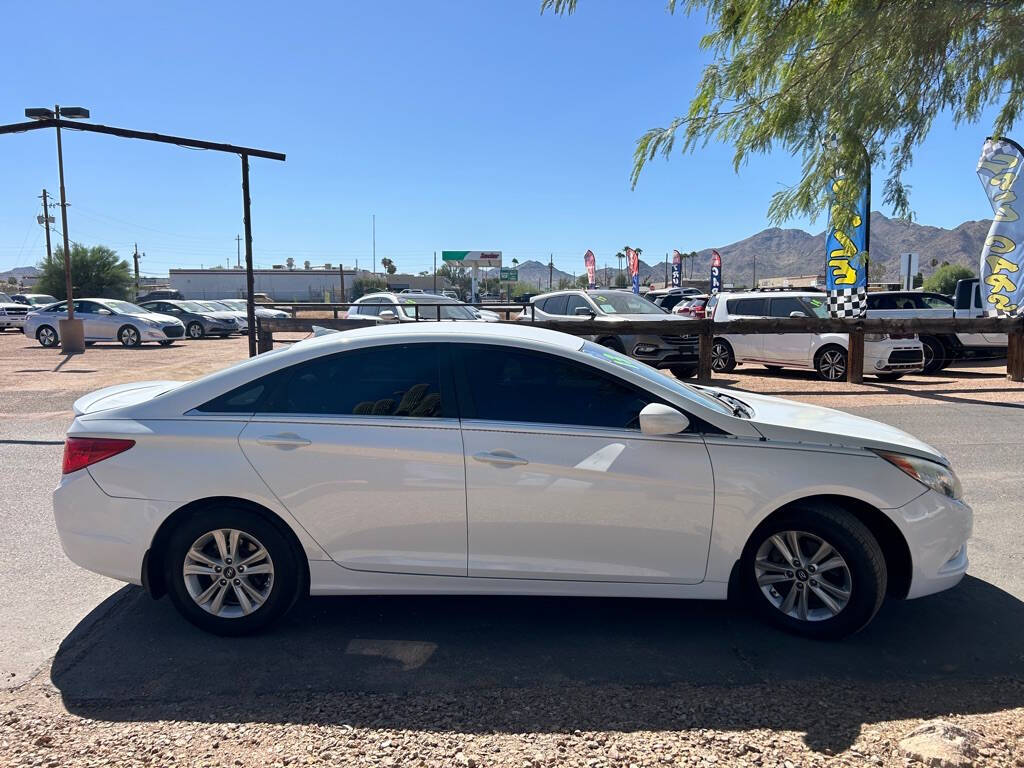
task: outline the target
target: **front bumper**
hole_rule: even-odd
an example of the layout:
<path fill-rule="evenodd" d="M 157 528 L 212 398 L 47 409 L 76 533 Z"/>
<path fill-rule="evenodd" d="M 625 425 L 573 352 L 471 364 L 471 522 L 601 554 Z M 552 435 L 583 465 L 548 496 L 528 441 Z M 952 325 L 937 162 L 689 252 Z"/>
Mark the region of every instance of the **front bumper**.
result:
<path fill-rule="evenodd" d="M 906 598 L 917 598 L 951 588 L 961 580 L 968 568 L 967 543 L 972 531 L 973 521 L 973 510 L 966 504 L 930 490 L 904 506 L 887 512 L 900 528 L 908 544 L 912 562 L 911 584 Z"/>
<path fill-rule="evenodd" d="M 671 366 L 686 365 L 697 366 L 699 361 L 699 346 L 698 337 L 694 336 L 620 336 L 628 355 L 657 368 L 666 368 Z"/>
<path fill-rule="evenodd" d="M 67 557 L 83 568 L 125 582 L 141 585 L 143 559 L 161 522 L 173 512 L 174 503 L 107 496 L 94 481 L 88 470 L 84 469 L 63 476 L 53 495 L 54 516 L 61 544 Z"/>
<path fill-rule="evenodd" d="M 864 372 L 913 372 L 923 370 L 924 364 L 923 349 L 920 344 L 885 347 L 875 350 L 870 350 L 869 345 L 865 344 Z"/>
<path fill-rule="evenodd" d="M 26 315 L 0 315 L 0 328 L 16 328 L 23 329 L 25 325 L 26 319 Z"/>
<path fill-rule="evenodd" d="M 176 339 L 181 339 L 184 335 L 184 326 L 168 326 L 159 327 L 144 327 L 139 329 L 140 335 L 142 341 L 164 341 Z"/>
<path fill-rule="evenodd" d="M 209 324 L 204 324 L 205 333 L 210 334 L 229 334 L 239 332 L 239 326 L 235 324 L 230 325 L 217 323 L 215 324 L 211 323 Z"/>

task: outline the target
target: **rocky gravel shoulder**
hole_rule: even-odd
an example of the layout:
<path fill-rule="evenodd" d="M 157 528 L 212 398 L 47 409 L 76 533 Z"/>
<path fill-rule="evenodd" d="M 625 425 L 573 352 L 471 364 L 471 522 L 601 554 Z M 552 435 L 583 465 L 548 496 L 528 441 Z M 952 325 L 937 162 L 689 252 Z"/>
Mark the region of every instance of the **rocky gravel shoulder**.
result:
<path fill-rule="evenodd" d="M 240 707 L 228 699 L 185 701 L 170 709 L 182 714 L 167 720 L 168 703 L 159 705 L 165 719 L 150 720 L 145 702 L 65 702 L 42 674 L 26 686 L 0 695 L 0 766 L 275 766 L 420 766 L 438 768 L 577 766 L 586 768 L 664 766 L 792 768 L 799 766 L 1024 766 L 1024 707 L 1004 707 L 1004 702 L 1021 702 L 1021 681 L 986 681 L 982 684 L 951 683 L 942 700 L 962 702 L 961 713 L 932 712 L 920 706 L 922 691 L 912 684 L 880 685 L 810 682 L 731 687 L 675 685 L 658 687 L 584 686 L 544 689 L 490 689 L 433 695 L 357 694 L 342 693 L 284 697 L 267 694 Z M 253 712 L 255 705 L 267 713 L 266 722 L 245 721 L 239 714 Z"/>

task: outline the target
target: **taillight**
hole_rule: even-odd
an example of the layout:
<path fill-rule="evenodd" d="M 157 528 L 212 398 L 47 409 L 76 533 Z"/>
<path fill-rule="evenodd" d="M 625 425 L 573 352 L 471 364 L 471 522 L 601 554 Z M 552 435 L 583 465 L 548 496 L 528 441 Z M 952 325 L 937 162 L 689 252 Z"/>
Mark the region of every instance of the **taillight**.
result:
<path fill-rule="evenodd" d="M 68 437 L 65 443 L 62 472 L 66 474 L 79 470 L 123 452 L 136 445 L 134 440 L 124 439 L 92 438 Z"/>

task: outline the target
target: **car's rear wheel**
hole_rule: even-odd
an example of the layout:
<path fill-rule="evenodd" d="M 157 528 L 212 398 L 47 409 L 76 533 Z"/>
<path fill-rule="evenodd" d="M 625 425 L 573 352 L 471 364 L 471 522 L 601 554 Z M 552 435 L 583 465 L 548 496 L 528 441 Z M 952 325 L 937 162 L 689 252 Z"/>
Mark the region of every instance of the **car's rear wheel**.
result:
<path fill-rule="evenodd" d="M 201 339 L 205 334 L 202 324 L 196 321 L 193 321 L 188 324 L 186 328 L 186 332 L 189 338 L 194 339 Z"/>
<path fill-rule="evenodd" d="M 788 631 L 821 639 L 835 639 L 851 634 L 866 626 L 878 611 L 886 595 L 887 571 L 884 556 L 876 539 L 864 524 L 841 508 L 824 503 L 791 510 L 772 518 L 757 529 L 745 549 L 741 565 L 741 578 L 751 605 L 766 620 Z"/>
<path fill-rule="evenodd" d="M 36 337 L 42 347 L 49 348 L 56 346 L 58 342 L 58 336 L 56 331 L 51 326 L 43 325 L 36 331 Z"/>
<path fill-rule="evenodd" d="M 847 374 L 847 350 L 837 346 L 830 346 L 821 350 L 815 358 L 815 368 L 820 378 L 827 381 L 840 381 L 845 379 Z"/>
<path fill-rule="evenodd" d="M 679 379 L 691 378 L 696 375 L 698 368 L 692 365 L 686 366 L 678 366 L 671 366 L 669 369 L 673 376 Z"/>
<path fill-rule="evenodd" d="M 283 615 L 295 601 L 301 580 L 297 555 L 287 540 L 275 526 L 260 516 L 244 509 L 223 508 L 218 510 L 207 509 L 189 517 L 172 532 L 163 555 L 164 579 L 174 606 L 192 623 L 214 634 L 237 636 L 257 631 Z"/>
<path fill-rule="evenodd" d="M 134 326 L 126 325 L 121 327 L 118 332 L 118 338 L 124 347 L 138 347 L 141 343 L 141 337 L 139 331 Z"/>
<path fill-rule="evenodd" d="M 721 339 L 715 339 L 712 344 L 711 355 L 711 360 L 712 370 L 716 372 L 726 373 L 734 370 L 736 366 L 736 361 L 734 353 L 729 343 Z"/>

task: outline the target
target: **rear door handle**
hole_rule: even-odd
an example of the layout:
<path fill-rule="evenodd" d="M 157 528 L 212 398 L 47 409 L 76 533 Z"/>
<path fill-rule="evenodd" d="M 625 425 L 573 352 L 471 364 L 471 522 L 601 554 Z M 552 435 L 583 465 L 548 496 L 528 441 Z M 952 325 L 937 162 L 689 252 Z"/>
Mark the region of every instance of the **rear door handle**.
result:
<path fill-rule="evenodd" d="M 287 450 L 293 449 L 310 445 L 311 441 L 293 433 L 280 433 L 282 434 L 268 435 L 257 438 L 257 443 L 261 445 L 275 447 Z"/>
<path fill-rule="evenodd" d="M 482 452 L 474 454 L 473 458 L 477 461 L 491 464 L 497 466 L 519 466 L 529 464 L 527 460 L 517 456 L 506 450 L 498 450 L 489 452 Z"/>

